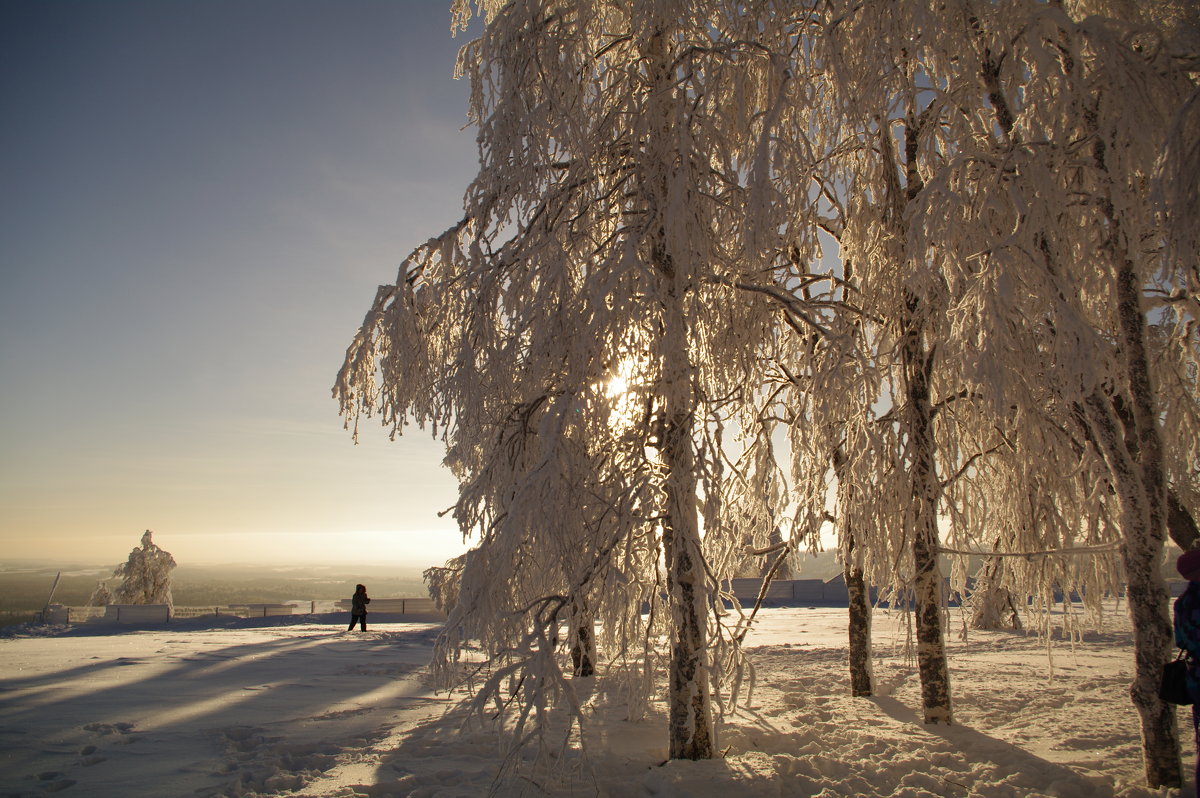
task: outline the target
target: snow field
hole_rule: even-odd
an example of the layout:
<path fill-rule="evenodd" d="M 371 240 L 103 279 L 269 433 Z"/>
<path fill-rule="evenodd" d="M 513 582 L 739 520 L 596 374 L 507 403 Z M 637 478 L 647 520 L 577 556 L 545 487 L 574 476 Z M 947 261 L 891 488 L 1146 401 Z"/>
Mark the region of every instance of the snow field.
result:
<path fill-rule="evenodd" d="M 432 693 L 421 679 L 437 628 L 430 624 L 379 624 L 367 634 L 346 634 L 340 618 L 325 626 L 286 618 L 233 621 L 215 629 L 196 622 L 142 631 L 90 630 L 0 639 L 0 796 L 234 796 L 357 797 L 498 795 L 503 796 L 832 796 L 1131 798 L 1171 795 L 1143 787 L 1138 721 L 1127 692 L 1133 664 L 1129 624 L 1122 613 L 1111 614 L 1105 631 L 1052 646 L 1032 635 L 972 631 L 968 643 L 948 638 L 956 723 L 946 728 L 920 723 L 920 688 L 902 616 L 874 612 L 876 698 L 851 698 L 845 662 L 845 609 L 766 608 L 747 640 L 756 671 L 748 705 L 724 718 L 718 743 L 726 757 L 706 762 L 666 762 L 666 716 L 660 704 L 647 720 L 632 723 L 601 680 L 576 681 L 585 708 L 586 755 L 575 746 L 539 759 L 532 748 L 506 758 L 490 729 L 461 726 L 460 694 Z M 1187 710 L 1179 710 L 1187 773 L 1194 755 Z"/>

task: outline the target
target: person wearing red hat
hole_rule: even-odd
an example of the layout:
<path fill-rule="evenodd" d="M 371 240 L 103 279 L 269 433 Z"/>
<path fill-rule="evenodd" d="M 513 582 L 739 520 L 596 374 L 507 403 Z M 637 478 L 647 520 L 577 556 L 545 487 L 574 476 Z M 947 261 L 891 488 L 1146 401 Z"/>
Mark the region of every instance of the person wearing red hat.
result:
<path fill-rule="evenodd" d="M 1195 548 L 1183 553 L 1177 560 L 1176 567 L 1181 576 L 1188 580 L 1187 588 L 1174 604 L 1174 633 L 1176 645 L 1186 651 L 1189 664 L 1186 681 L 1189 695 L 1193 698 L 1192 711 L 1193 732 L 1197 747 L 1197 759 L 1195 769 L 1196 786 L 1200 789 L 1200 702 L 1200 674 L 1197 669 L 1200 659 L 1200 548 Z"/>

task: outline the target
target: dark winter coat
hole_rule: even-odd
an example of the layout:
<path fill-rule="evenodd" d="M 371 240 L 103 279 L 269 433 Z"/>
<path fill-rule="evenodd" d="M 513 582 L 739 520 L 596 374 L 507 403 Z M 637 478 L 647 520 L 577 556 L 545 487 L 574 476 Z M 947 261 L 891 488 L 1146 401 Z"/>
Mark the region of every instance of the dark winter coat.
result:
<path fill-rule="evenodd" d="M 1185 591 L 1176 601 L 1174 607 L 1174 629 L 1176 645 L 1187 652 L 1190 665 L 1187 676 L 1187 686 L 1190 696 L 1196 701 L 1200 701 L 1200 582 L 1190 581 Z"/>
<path fill-rule="evenodd" d="M 356 593 L 352 596 L 352 616 L 364 616 L 368 613 L 365 605 L 370 602 L 370 598 L 364 593 Z"/>

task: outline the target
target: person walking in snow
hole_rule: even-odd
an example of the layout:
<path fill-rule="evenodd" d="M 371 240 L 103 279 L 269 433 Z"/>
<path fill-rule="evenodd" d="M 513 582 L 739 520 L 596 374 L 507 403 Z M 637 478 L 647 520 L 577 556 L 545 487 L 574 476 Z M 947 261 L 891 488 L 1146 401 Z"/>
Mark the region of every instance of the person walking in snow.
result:
<path fill-rule="evenodd" d="M 366 631 L 366 619 L 367 611 L 366 606 L 370 601 L 365 588 L 364 584 L 357 584 L 355 592 L 351 600 L 351 618 L 348 630 L 352 632 L 357 622 L 360 626 L 361 631 Z"/>
<path fill-rule="evenodd" d="M 1193 699 L 1192 710 L 1193 733 L 1197 746 L 1197 759 L 1195 768 L 1196 784 L 1200 786 L 1200 673 L 1197 668 L 1200 663 L 1200 549 L 1191 549 L 1177 559 L 1177 570 L 1188 582 L 1187 589 L 1174 603 L 1174 632 L 1176 645 L 1187 652 L 1189 663 L 1186 680 L 1189 696 Z"/>

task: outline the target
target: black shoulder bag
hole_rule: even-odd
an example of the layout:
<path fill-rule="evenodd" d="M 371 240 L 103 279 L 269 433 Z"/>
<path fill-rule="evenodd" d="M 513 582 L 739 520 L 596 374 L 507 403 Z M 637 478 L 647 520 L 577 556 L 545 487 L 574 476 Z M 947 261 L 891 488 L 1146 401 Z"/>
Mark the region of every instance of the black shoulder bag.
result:
<path fill-rule="evenodd" d="M 1193 699 L 1189 694 L 1186 682 L 1189 665 L 1186 652 L 1181 648 L 1176 659 L 1164 665 L 1158 693 L 1159 698 L 1165 702 L 1180 705 L 1189 705 L 1193 703 Z"/>

